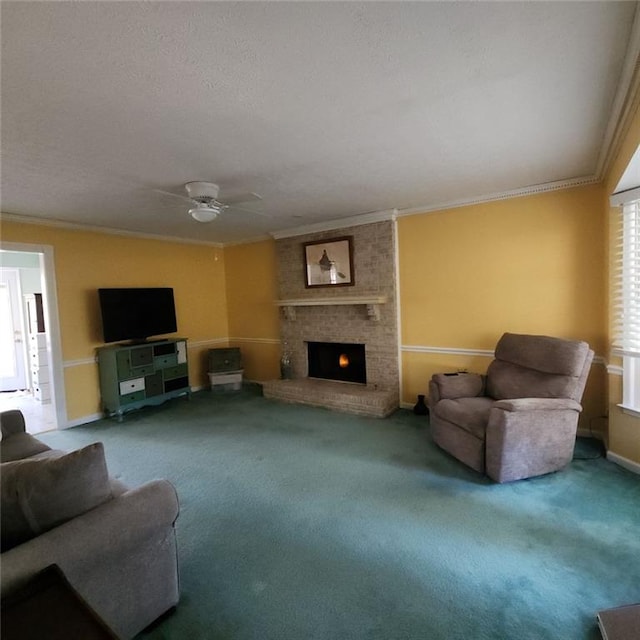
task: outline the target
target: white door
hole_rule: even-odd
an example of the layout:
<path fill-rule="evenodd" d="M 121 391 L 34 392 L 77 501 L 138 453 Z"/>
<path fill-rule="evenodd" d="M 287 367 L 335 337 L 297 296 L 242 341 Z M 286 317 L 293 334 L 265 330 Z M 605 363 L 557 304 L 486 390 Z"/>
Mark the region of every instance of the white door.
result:
<path fill-rule="evenodd" d="M 9 391 L 27 388 L 24 335 L 23 333 L 18 270 L 0 269 L 0 391 Z"/>

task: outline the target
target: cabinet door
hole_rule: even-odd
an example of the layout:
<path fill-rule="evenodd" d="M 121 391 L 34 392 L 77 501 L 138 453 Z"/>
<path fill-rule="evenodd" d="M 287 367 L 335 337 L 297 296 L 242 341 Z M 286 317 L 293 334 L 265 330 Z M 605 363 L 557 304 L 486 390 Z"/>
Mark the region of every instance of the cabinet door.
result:
<path fill-rule="evenodd" d="M 159 371 L 151 375 L 145 376 L 145 387 L 146 397 L 151 397 L 161 395 L 164 393 L 164 389 L 163 382 L 162 373 L 163 372 Z"/>
<path fill-rule="evenodd" d="M 118 379 L 124 379 L 128 378 L 132 376 L 132 371 L 130 355 L 131 351 L 129 350 L 122 350 L 116 352 L 116 359 L 117 375 Z"/>

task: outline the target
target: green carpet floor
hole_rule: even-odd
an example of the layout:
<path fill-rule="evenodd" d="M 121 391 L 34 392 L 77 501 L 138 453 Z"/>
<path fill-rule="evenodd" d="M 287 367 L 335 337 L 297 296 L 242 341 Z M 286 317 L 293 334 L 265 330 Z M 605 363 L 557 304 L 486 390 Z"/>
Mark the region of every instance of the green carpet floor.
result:
<path fill-rule="evenodd" d="M 162 476 L 175 484 L 182 504 L 177 526 L 182 600 L 175 612 L 140 638 L 146 640 L 166 638 L 244 640 L 500 640 L 599 639 L 595 616 L 598 609 L 640 601 L 640 477 L 598 456 L 599 449 L 579 440 L 573 464 L 558 474 L 497 486 L 454 460 L 431 443 L 427 419 L 402 410 L 383 420 L 345 415 L 322 409 L 282 404 L 262 398 L 258 387 L 232 393 L 203 392 L 131 414 L 120 424 L 112 419 L 42 436 L 49 445 L 69 450 L 96 441 L 104 442 L 110 472 L 131 486 Z"/>

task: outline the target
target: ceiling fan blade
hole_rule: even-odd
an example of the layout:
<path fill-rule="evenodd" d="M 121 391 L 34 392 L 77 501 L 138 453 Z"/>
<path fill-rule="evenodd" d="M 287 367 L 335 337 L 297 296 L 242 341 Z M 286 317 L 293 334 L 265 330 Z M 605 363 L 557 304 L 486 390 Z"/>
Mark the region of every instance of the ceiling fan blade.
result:
<path fill-rule="evenodd" d="M 245 203 L 256 202 L 262 201 L 262 197 L 256 193 L 250 192 L 249 193 L 233 194 L 229 194 L 229 197 L 225 194 L 219 198 L 220 201 L 233 206 L 237 205 L 241 205 Z"/>
<path fill-rule="evenodd" d="M 151 190 L 157 193 L 165 195 L 172 196 L 175 198 L 182 200 L 184 202 L 192 202 L 192 201 L 188 196 L 184 195 L 182 195 L 167 191 L 155 188 Z"/>
<path fill-rule="evenodd" d="M 235 205 L 228 205 L 227 211 L 230 211 L 231 213 L 236 212 L 243 214 L 247 213 L 267 217 L 272 217 L 264 211 L 259 209 L 241 206 L 233 204 Z"/>
<path fill-rule="evenodd" d="M 217 198 L 212 195 L 207 198 L 191 198 L 187 195 L 182 195 L 174 192 L 156 188 L 150 190 L 165 196 L 171 196 L 182 201 L 191 204 L 193 209 L 194 203 L 198 203 L 202 206 L 217 208 L 220 214 L 227 211 L 242 213 L 250 213 L 270 217 L 266 213 L 260 210 L 263 205 L 261 196 L 253 192 L 235 193 L 230 192 L 228 196 Z M 211 183 L 211 187 L 217 191 L 217 185 Z M 210 184 L 208 183 L 202 183 L 203 188 Z M 200 183 L 190 183 L 188 184 L 200 185 Z"/>

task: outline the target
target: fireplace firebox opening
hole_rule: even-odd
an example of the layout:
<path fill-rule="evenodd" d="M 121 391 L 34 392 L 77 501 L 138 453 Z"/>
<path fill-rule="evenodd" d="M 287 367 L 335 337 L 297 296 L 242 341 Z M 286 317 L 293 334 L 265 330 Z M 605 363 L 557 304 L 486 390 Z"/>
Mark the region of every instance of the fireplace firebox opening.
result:
<path fill-rule="evenodd" d="M 365 348 L 364 344 L 321 342 L 307 342 L 308 356 L 308 377 L 313 378 L 319 378 L 347 382 L 366 384 L 366 371 Z"/>

